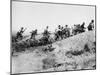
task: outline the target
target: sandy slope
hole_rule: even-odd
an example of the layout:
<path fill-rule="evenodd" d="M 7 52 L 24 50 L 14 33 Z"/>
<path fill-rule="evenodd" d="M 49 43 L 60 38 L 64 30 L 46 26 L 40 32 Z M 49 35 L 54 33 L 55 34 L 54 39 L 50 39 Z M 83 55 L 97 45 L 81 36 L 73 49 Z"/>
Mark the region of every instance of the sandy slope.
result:
<path fill-rule="evenodd" d="M 95 41 L 95 32 L 91 31 L 83 33 L 82 33 L 74 36 L 61 41 L 57 42 L 52 45 L 57 46 L 62 49 L 63 49 L 67 50 L 65 49 L 70 50 L 70 49 L 74 50 L 78 49 L 79 50 L 83 49 L 84 45 L 84 44 L 88 43 L 90 45 L 93 45 L 90 43 Z M 91 46 L 89 46 L 89 47 L 90 47 Z"/>
<path fill-rule="evenodd" d="M 54 46 L 55 50 L 51 52 L 46 52 L 45 54 L 42 50 L 41 52 L 42 48 L 43 47 L 40 47 L 34 50 L 33 51 L 31 47 L 31 53 L 30 50 L 27 52 L 22 53 L 16 57 L 12 57 L 12 73 L 23 73 L 36 72 L 53 71 L 72 70 L 89 69 L 96 69 L 94 68 L 95 64 L 95 53 L 92 51 L 95 46 L 94 46 L 93 42 L 95 42 L 95 32 L 93 31 L 87 31 L 89 32 L 82 33 L 71 37 L 57 42 L 53 43 L 53 48 Z M 82 54 L 76 55 L 71 54 L 71 52 L 73 52 L 74 51 L 84 51 Z M 89 52 L 85 52 L 84 50 L 84 45 L 87 44 L 88 44 L 88 46 L 90 50 Z"/>

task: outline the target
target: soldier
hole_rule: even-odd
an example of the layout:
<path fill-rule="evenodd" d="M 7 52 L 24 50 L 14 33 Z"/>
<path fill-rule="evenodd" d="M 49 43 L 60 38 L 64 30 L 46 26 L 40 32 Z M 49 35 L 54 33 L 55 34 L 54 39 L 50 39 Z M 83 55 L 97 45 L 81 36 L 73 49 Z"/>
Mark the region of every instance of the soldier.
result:
<path fill-rule="evenodd" d="M 31 35 L 30 39 L 32 39 L 34 35 L 34 31 L 33 30 L 29 33 L 31 33 Z"/>
<path fill-rule="evenodd" d="M 35 41 L 35 37 L 37 34 L 37 29 L 35 30 L 31 32 L 30 31 L 31 35 L 30 39 L 34 39 Z"/>
<path fill-rule="evenodd" d="M 60 39 L 58 38 L 62 38 L 62 29 L 61 25 L 58 25 L 58 29 L 57 27 L 55 34 L 55 39 L 56 41 Z"/>
<path fill-rule="evenodd" d="M 85 23 L 85 22 L 83 22 L 81 26 L 82 28 L 86 28 L 84 27 Z"/>
<path fill-rule="evenodd" d="M 23 33 L 25 31 L 23 27 L 21 27 L 20 33 Z"/>
<path fill-rule="evenodd" d="M 81 26 L 82 32 L 86 32 L 85 31 L 84 29 L 85 29 L 84 25 L 85 27 L 85 22 L 83 22 Z"/>
<path fill-rule="evenodd" d="M 61 38 L 62 40 L 65 36 L 65 30 L 63 26 L 61 28 Z"/>
<path fill-rule="evenodd" d="M 75 35 L 81 32 L 82 31 L 81 26 L 80 24 L 75 24 L 77 25 L 74 24 L 73 32 L 71 32 Z"/>
<path fill-rule="evenodd" d="M 43 33 L 43 43 L 46 44 L 50 42 L 49 40 L 50 38 L 50 34 L 48 30 L 48 26 L 47 26 Z"/>
<path fill-rule="evenodd" d="M 69 25 L 65 25 L 64 32 L 65 30 L 65 37 L 69 37 L 70 36 L 70 32 L 68 26 Z"/>
<path fill-rule="evenodd" d="M 66 32 L 68 29 L 68 25 L 65 25 L 65 28 L 64 28 Z"/>
<path fill-rule="evenodd" d="M 63 36 L 62 30 L 63 32 L 63 26 L 62 28 L 60 24 L 58 27 L 58 34 L 59 38 L 63 39 L 62 34 Z"/>
<path fill-rule="evenodd" d="M 22 33 L 23 34 L 25 32 L 26 28 L 25 29 L 22 27 L 21 26 L 21 30 L 17 32 L 17 39 L 20 38 L 22 39 L 23 37 Z"/>
<path fill-rule="evenodd" d="M 89 32 L 90 31 L 94 29 L 94 20 L 91 20 L 91 21 L 87 28 L 88 28 Z"/>
<path fill-rule="evenodd" d="M 58 25 L 58 31 L 61 31 L 61 25 Z"/>
<path fill-rule="evenodd" d="M 63 26 L 60 27 L 61 31 L 65 28 Z"/>
<path fill-rule="evenodd" d="M 48 39 L 50 35 L 48 34 L 50 34 L 48 30 L 48 25 L 44 31 L 43 36 L 48 37 Z"/>
<path fill-rule="evenodd" d="M 59 37 L 58 34 L 58 29 L 55 29 L 55 34 L 54 32 L 55 37 L 54 38 L 56 42 Z"/>

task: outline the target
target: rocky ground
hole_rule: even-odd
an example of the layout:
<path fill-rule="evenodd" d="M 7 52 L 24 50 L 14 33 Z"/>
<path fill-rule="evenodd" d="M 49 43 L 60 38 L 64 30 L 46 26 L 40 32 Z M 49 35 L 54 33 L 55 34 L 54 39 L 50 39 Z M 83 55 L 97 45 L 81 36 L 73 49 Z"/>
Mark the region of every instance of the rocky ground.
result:
<path fill-rule="evenodd" d="M 35 48 L 30 48 L 26 49 L 26 51 L 19 53 L 15 53 L 13 57 L 12 55 L 12 73 L 29 73 L 33 72 L 31 73 L 38 72 L 57 71 L 61 71 L 76 70 L 95 69 L 96 67 L 96 51 L 95 53 L 96 47 L 95 32 L 93 31 L 88 31 L 83 33 L 82 33 L 60 41 L 58 41 L 52 44 L 52 45 L 54 49 L 53 51 L 43 51 L 42 49 L 47 46 L 43 46 Z"/>

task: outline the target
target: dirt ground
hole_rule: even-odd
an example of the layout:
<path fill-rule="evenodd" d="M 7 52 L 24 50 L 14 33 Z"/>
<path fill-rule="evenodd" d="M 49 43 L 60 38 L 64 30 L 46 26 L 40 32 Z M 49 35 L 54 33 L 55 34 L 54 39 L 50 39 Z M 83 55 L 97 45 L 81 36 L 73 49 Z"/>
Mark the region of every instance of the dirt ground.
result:
<path fill-rule="evenodd" d="M 96 67 L 95 54 L 96 56 L 95 50 L 96 48 L 94 42 L 96 42 L 95 39 L 95 32 L 93 31 L 87 31 L 87 32 L 80 34 L 74 36 L 54 43 L 51 45 L 55 48 L 54 50 L 50 52 L 46 52 L 42 51 L 42 48 L 44 47 L 30 48 L 28 49 L 24 52 L 19 53 L 15 53 L 13 57 L 12 55 L 12 71 L 13 75 L 15 73 L 29 73 L 33 72 L 32 73 L 36 72 L 57 71 L 61 71 L 76 70 L 95 69 Z"/>

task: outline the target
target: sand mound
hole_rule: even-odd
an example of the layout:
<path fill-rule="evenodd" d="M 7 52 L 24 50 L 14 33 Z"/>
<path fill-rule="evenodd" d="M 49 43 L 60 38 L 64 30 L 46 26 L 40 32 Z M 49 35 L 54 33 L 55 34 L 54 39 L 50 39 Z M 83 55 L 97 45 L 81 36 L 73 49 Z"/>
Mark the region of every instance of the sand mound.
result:
<path fill-rule="evenodd" d="M 31 52 L 25 53 L 25 52 L 21 54 L 17 57 L 13 57 L 12 59 L 12 63 L 13 73 L 21 73 L 38 72 L 55 71 L 64 71 L 73 70 L 90 69 L 95 69 L 95 64 L 96 66 L 95 59 L 95 44 L 93 43 L 97 42 L 95 40 L 95 32 L 93 31 L 89 31 L 79 34 L 76 35 L 66 39 L 53 43 L 52 45 L 55 49 L 53 51 L 44 53 L 41 51 L 42 47 L 38 48 L 39 49 L 34 50 Z"/>

